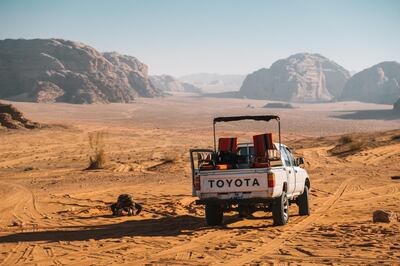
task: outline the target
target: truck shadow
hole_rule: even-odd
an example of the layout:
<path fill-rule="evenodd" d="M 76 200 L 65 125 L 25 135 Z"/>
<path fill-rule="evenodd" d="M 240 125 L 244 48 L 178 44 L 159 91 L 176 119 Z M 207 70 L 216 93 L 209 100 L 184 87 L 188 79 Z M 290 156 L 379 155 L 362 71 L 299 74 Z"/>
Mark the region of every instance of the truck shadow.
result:
<path fill-rule="evenodd" d="M 224 220 L 224 224 L 217 227 L 211 227 L 207 226 L 204 217 L 199 217 L 184 215 L 182 216 L 171 216 L 155 219 L 132 220 L 119 223 L 111 224 L 87 226 L 83 225 L 79 226 L 66 226 L 52 230 L 28 232 L 21 232 L 0 236 L 0 243 L 34 242 L 37 241 L 47 242 L 70 241 L 100 240 L 105 239 L 140 236 L 165 236 L 192 235 L 194 232 L 204 230 L 212 230 L 253 229 L 264 228 L 272 226 L 269 222 L 264 226 L 244 226 L 226 227 L 230 224 L 240 220 L 238 216 L 227 216 Z"/>

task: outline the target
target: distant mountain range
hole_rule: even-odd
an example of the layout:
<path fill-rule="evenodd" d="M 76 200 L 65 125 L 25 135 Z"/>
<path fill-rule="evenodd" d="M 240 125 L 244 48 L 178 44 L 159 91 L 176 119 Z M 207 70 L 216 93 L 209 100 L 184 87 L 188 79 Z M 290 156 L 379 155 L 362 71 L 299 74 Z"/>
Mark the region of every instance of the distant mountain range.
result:
<path fill-rule="evenodd" d="M 200 93 L 201 89 L 192 84 L 184 82 L 181 81 L 172 76 L 164 74 L 165 75 L 158 75 L 150 76 L 149 78 L 152 85 L 153 86 L 158 89 L 164 92 L 187 92 Z"/>
<path fill-rule="evenodd" d="M 15 40 L 0 40 L 0 98 L 19 101 L 84 103 L 107 103 L 116 102 L 131 103 L 137 97 L 159 97 L 172 92 L 190 92 L 201 93 L 205 96 L 263 99 L 291 102 L 314 102 L 343 101 L 349 100 L 375 103 L 394 104 L 400 97 L 400 64 L 396 62 L 382 62 L 353 75 L 337 63 L 319 54 L 299 53 L 277 61 L 268 68 L 262 68 L 248 75 L 224 75 L 208 73 L 199 73 L 176 78 L 169 75 L 148 76 L 148 67 L 136 58 L 114 52 L 101 53 L 86 44 L 59 39 L 51 39 Z"/>
<path fill-rule="evenodd" d="M 187 75 L 177 78 L 184 82 L 192 84 L 197 87 L 201 89 L 204 93 L 212 93 L 228 91 L 238 91 L 240 88 L 246 76 L 244 75 L 224 75 L 213 73 L 198 73 L 196 74 Z"/>
<path fill-rule="evenodd" d="M 242 85 L 239 92 L 226 93 L 226 95 L 233 95 L 237 97 L 245 97 L 257 99 L 263 99 L 292 102 L 305 102 L 344 101 L 348 100 L 366 102 L 386 104 L 393 104 L 400 96 L 400 64 L 396 62 L 383 62 L 362 71 L 351 76 L 347 70 L 338 64 L 318 54 L 299 53 L 277 61 L 268 68 L 260 69 L 248 75 Z"/>

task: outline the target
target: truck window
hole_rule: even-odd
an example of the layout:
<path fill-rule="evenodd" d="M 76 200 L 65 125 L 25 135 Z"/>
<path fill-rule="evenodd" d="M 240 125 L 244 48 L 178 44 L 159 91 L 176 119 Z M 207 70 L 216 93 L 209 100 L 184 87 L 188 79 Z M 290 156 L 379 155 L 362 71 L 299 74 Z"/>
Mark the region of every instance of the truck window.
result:
<path fill-rule="evenodd" d="M 292 166 L 295 166 L 295 161 L 294 157 L 289 149 L 285 147 L 284 149 L 285 149 L 289 160 Z"/>
<path fill-rule="evenodd" d="M 285 166 L 292 166 L 290 159 L 290 158 L 287 153 L 287 151 L 283 146 L 281 150 L 283 152 L 281 153 L 284 163 Z"/>
<path fill-rule="evenodd" d="M 238 163 L 241 164 L 248 164 L 249 162 L 248 151 L 248 147 L 240 147 L 238 153 Z"/>
<path fill-rule="evenodd" d="M 254 157 L 254 147 L 249 147 L 249 155 L 250 159 Z"/>

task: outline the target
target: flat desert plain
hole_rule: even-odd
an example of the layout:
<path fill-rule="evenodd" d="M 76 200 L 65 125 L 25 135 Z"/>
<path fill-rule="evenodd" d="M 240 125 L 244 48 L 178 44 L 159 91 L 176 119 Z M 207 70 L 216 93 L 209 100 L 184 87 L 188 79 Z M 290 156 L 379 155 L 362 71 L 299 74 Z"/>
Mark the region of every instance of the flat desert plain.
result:
<path fill-rule="evenodd" d="M 400 119 L 393 114 L 390 106 L 349 102 L 317 104 L 294 104 L 297 109 L 264 109 L 265 101 L 238 99 L 216 99 L 182 95 L 159 99 L 139 99 L 133 104 L 83 105 L 57 104 L 12 103 L 31 119 L 51 126 L 37 130 L 4 131 L 0 133 L 0 261 L 2 265 L 260 265 L 282 264 L 301 265 L 307 264 L 354 265 L 398 265 L 400 261 L 400 221 L 394 220 L 390 223 L 372 223 L 372 211 L 380 209 L 400 213 L 400 180 L 393 178 L 400 175 Z M 290 221 L 286 226 L 274 227 L 270 213 L 257 212 L 252 217 L 241 219 L 234 213 L 225 213 L 223 226 L 210 227 L 205 224 L 203 207 L 194 205 L 195 198 L 191 197 L 191 174 L 188 152 L 190 148 L 212 147 L 212 119 L 215 115 L 280 114 L 282 121 L 282 141 L 295 149 L 296 153 L 305 157 L 305 166 L 311 178 L 311 216 L 299 216 L 296 204 L 290 207 Z M 247 141 L 256 133 L 275 132 L 276 123 L 245 122 L 217 125 L 219 136 L 238 136 L 240 140 Z M 121 193 L 133 193 L 135 200 L 143 205 L 143 212 L 137 216 L 112 217 L 109 207 Z M 85 170 L 93 151 L 89 144 L 89 136 L 101 132 L 107 167 L 100 170 Z M 344 154 L 333 155 L 328 151 L 338 144 L 342 134 L 350 134 L 361 146 L 360 150 Z"/>

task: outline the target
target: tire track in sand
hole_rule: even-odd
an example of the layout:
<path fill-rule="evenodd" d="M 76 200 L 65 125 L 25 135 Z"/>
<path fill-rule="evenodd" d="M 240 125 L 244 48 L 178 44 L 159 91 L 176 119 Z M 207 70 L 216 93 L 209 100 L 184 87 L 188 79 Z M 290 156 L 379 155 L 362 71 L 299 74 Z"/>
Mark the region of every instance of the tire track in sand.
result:
<path fill-rule="evenodd" d="M 296 232 L 303 230 L 308 227 L 311 223 L 315 222 L 324 216 L 328 210 L 332 208 L 335 203 L 340 199 L 346 189 L 352 178 L 349 178 L 341 183 L 338 188 L 333 195 L 333 196 L 324 202 L 321 207 L 316 210 L 315 213 L 305 218 L 298 223 L 289 228 L 287 224 L 285 227 L 285 231 L 276 237 L 272 240 L 266 243 L 259 246 L 250 253 L 245 254 L 238 258 L 235 258 L 231 260 L 222 261 L 214 265 L 241 265 L 248 264 L 265 256 L 277 250 L 287 241 L 296 236 Z"/>
<path fill-rule="evenodd" d="M 231 239 L 235 239 L 239 240 L 252 232 L 241 233 L 239 237 L 236 232 L 228 231 L 222 237 L 219 229 L 215 229 L 212 231 L 204 234 L 190 241 L 159 252 L 158 254 L 150 258 L 153 262 L 161 259 L 165 259 L 172 256 L 176 256 L 178 254 L 185 254 L 202 247 L 209 246 L 215 244 L 222 243 L 226 240 Z M 258 257 L 264 256 L 265 247 L 267 247 L 273 242 L 272 246 L 280 244 L 276 249 L 286 240 L 290 239 L 294 233 L 303 229 L 313 222 L 317 220 L 336 203 L 343 194 L 349 183 L 350 179 L 349 179 L 342 182 L 330 198 L 330 199 L 324 202 L 320 208 L 315 211 L 315 214 L 307 217 L 298 217 L 301 219 L 295 219 L 298 223 L 269 242 L 267 241 L 263 244 L 255 249 L 251 254 L 255 253 L 261 255 Z M 235 258 L 231 261 L 221 260 L 215 264 L 222 264 L 233 265 L 242 264 L 240 260 L 244 259 L 244 264 L 250 257 L 253 261 L 253 256 L 244 256 L 237 262 Z M 291 226 L 289 224 L 285 227 Z"/>

